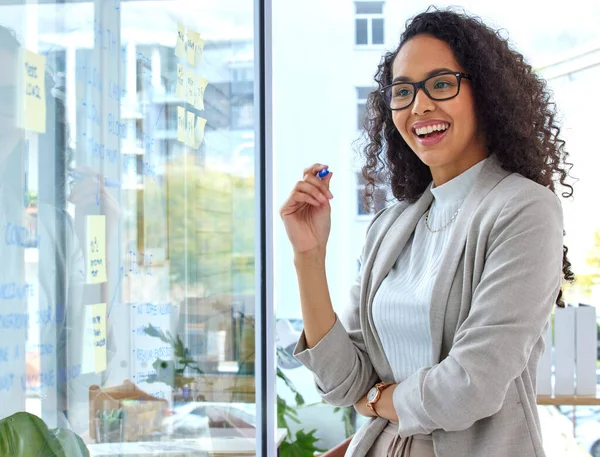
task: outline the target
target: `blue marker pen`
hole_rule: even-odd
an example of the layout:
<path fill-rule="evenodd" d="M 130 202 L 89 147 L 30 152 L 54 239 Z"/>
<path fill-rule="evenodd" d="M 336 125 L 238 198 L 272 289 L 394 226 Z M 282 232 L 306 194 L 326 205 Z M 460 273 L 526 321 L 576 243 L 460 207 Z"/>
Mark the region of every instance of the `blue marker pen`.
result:
<path fill-rule="evenodd" d="M 321 179 L 325 178 L 329 173 L 328 167 L 318 172 L 318 177 Z"/>

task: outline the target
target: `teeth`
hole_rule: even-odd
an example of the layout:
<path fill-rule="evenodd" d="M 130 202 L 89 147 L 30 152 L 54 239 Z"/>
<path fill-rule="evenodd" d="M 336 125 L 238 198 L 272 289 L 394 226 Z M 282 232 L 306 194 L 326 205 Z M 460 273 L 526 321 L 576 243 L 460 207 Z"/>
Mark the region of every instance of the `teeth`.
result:
<path fill-rule="evenodd" d="M 419 135 L 424 135 L 430 133 L 434 131 L 442 131 L 446 130 L 449 126 L 449 124 L 437 124 L 435 125 L 431 125 L 424 127 L 416 129 L 416 133 Z"/>

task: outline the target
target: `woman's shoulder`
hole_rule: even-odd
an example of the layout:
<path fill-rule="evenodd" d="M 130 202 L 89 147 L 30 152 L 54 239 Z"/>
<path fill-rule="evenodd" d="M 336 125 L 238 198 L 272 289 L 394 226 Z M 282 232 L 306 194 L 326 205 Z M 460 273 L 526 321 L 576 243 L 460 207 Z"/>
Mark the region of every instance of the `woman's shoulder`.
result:
<path fill-rule="evenodd" d="M 518 173 L 511 173 L 503 179 L 491 190 L 485 203 L 488 205 L 495 205 L 503 207 L 512 202 L 519 201 L 522 203 L 544 203 L 561 206 L 559 198 L 551 189 L 532 180 Z"/>
<path fill-rule="evenodd" d="M 499 182 L 479 203 L 471 220 L 471 228 L 480 232 L 494 229 L 498 231 L 509 226 L 516 230 L 530 230 L 534 227 L 545 225 L 554 227 L 562 233 L 563 221 L 562 205 L 559 198 L 551 189 L 517 173 L 511 173 Z"/>

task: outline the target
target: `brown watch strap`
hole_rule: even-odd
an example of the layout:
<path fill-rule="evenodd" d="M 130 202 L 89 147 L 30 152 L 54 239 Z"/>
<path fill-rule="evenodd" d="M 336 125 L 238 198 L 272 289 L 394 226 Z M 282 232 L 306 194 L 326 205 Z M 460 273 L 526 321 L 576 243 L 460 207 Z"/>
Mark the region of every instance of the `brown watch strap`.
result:
<path fill-rule="evenodd" d="M 392 385 L 392 383 L 380 382 L 381 383 L 377 383 L 374 387 L 377 389 L 378 393 L 375 399 L 371 402 L 367 402 L 367 405 L 376 416 L 380 417 L 376 410 L 375 409 L 375 404 L 379 401 L 384 390 L 388 387 Z"/>

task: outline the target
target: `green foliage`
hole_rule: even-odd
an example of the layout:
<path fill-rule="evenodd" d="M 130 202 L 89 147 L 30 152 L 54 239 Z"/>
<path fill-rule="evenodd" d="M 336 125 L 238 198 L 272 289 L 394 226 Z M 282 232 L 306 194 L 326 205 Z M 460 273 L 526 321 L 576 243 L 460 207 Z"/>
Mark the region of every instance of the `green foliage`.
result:
<path fill-rule="evenodd" d="M 307 433 L 302 430 L 298 430 L 295 435 L 295 438 L 291 441 L 285 441 L 281 444 L 280 451 L 280 456 L 293 457 L 314 457 L 314 452 L 323 452 L 326 450 L 317 447 L 315 443 L 319 440 L 313 435 L 317 430 L 312 430 Z"/>
<path fill-rule="evenodd" d="M 175 361 L 158 359 L 152 364 L 157 373 L 148 377 L 146 382 L 150 383 L 157 382 L 163 382 L 173 387 L 181 387 L 193 381 L 193 379 L 185 376 L 186 370 L 190 370 L 198 374 L 204 374 L 204 371 L 200 369 L 196 361 L 192 359 L 189 349 L 184 346 L 183 342 L 179 336 L 173 337 L 170 331 L 164 332 L 150 324 L 143 330 L 148 336 L 158 338 L 172 347 Z"/>
<path fill-rule="evenodd" d="M 125 414 L 122 408 L 117 409 L 113 409 L 101 411 L 96 411 L 96 417 L 106 423 L 110 425 L 116 423 L 120 420 L 124 419 Z"/>
<path fill-rule="evenodd" d="M 25 206 L 28 207 L 37 207 L 38 194 L 36 190 L 27 190 L 25 193 Z"/>
<path fill-rule="evenodd" d="M 82 439 L 76 434 L 70 430 L 64 429 L 49 429 L 43 420 L 32 414 L 24 412 L 20 412 L 0 420 L 0 457 L 89 457 L 89 452 Z"/>
<path fill-rule="evenodd" d="M 168 246 L 168 255 L 172 282 L 200 285 L 207 295 L 230 294 L 232 290 L 242 294 L 254 292 L 255 220 L 254 181 L 252 177 L 241 177 L 207 168 L 198 164 L 195 157 L 184 156 L 165 165 L 165 183 L 145 182 L 143 199 L 144 213 L 144 233 L 146 246 Z"/>
<path fill-rule="evenodd" d="M 591 247 L 588 251 L 586 257 L 586 262 L 587 266 L 584 273 L 579 273 L 575 275 L 575 282 L 572 284 L 567 283 L 562 286 L 568 301 L 575 302 L 591 299 L 592 291 L 594 286 L 600 285 L 600 229 L 597 229 L 593 236 L 593 242 Z"/>
<path fill-rule="evenodd" d="M 293 384 L 291 380 L 285 375 L 281 369 L 277 368 L 277 377 L 278 377 L 283 380 L 286 385 L 295 395 L 295 400 L 297 404 L 297 406 L 303 406 L 305 403 L 304 399 Z"/>
<path fill-rule="evenodd" d="M 278 396 L 277 397 L 277 418 L 278 428 L 284 428 L 289 429 L 288 422 L 290 420 L 296 423 L 300 423 L 297 412 L 295 407 L 290 407 L 285 400 Z"/>
<path fill-rule="evenodd" d="M 345 434 L 346 438 L 350 437 L 355 433 L 356 429 L 355 423 L 356 421 L 356 410 L 352 407 L 334 407 L 334 413 L 341 412 L 342 416 L 342 421 L 344 425 Z"/>
<path fill-rule="evenodd" d="M 283 372 L 280 368 L 277 368 L 277 377 L 283 380 L 285 384 L 295 395 L 296 406 L 289 405 L 285 400 L 278 395 L 277 398 L 277 418 L 278 428 L 284 428 L 288 430 L 288 434 L 285 440 L 280 447 L 280 457 L 313 457 L 314 452 L 325 452 L 319 448 L 315 444 L 318 439 L 314 437 L 315 429 L 307 433 L 299 429 L 293 437 L 289 431 L 290 427 L 288 421 L 290 421 L 301 424 L 298 416 L 297 407 L 304 405 L 305 401 L 292 382 Z M 277 351 L 282 351 L 279 347 Z"/>
<path fill-rule="evenodd" d="M 280 447 L 280 457 L 288 457 L 313 456 L 314 452 L 324 452 L 324 450 L 315 446 L 315 442 L 319 439 L 314 437 L 315 429 L 307 433 L 300 429 L 293 437 L 289 432 L 285 440 Z M 296 406 L 291 406 L 278 395 L 277 400 L 277 414 L 278 428 L 290 429 L 288 421 L 290 421 L 300 424 L 297 408 L 305 405 L 305 401 L 292 382 L 281 369 L 277 368 L 277 377 L 280 378 L 295 396 Z M 341 412 L 345 430 L 346 437 L 353 435 L 356 429 L 355 425 L 356 413 L 353 407 L 342 408 L 336 407 L 334 413 Z M 278 357 L 283 358 L 287 357 L 287 353 L 280 348 L 276 348 Z"/>

